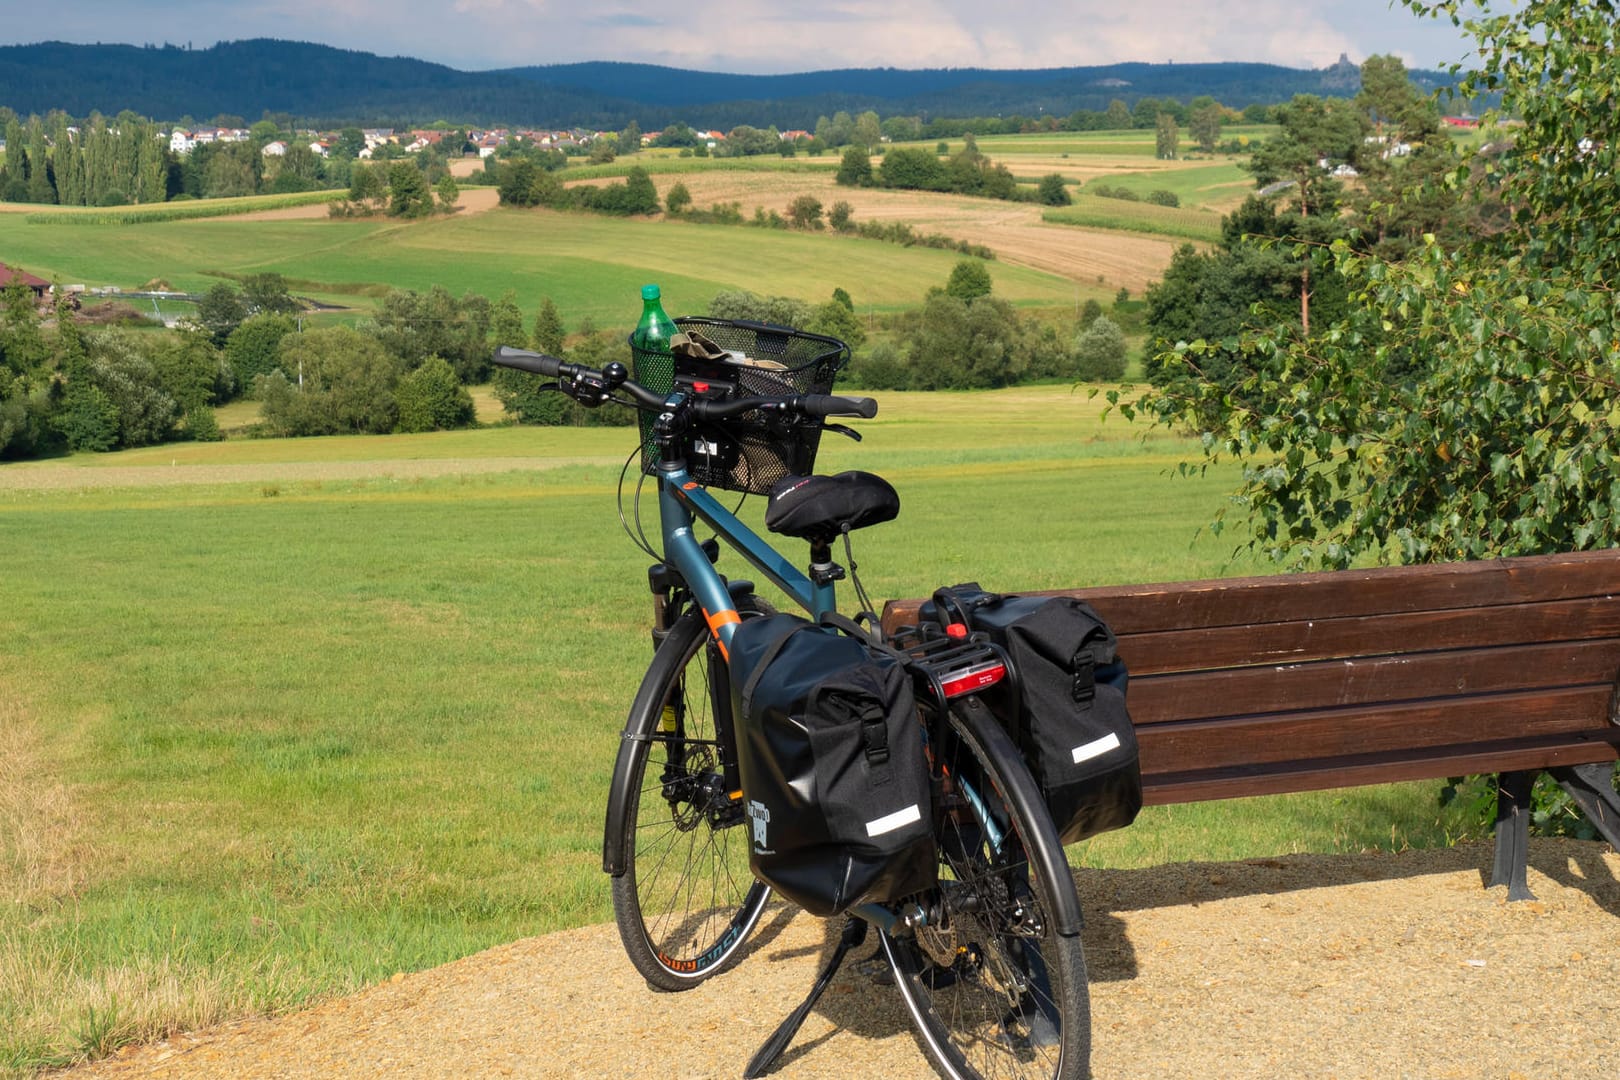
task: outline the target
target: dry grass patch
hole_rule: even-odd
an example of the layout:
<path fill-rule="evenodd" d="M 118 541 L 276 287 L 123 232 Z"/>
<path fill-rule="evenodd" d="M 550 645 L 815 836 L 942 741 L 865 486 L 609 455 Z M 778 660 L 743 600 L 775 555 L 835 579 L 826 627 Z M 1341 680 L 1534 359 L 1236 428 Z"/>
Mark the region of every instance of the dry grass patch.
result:
<path fill-rule="evenodd" d="M 79 837 L 84 830 L 69 790 L 47 770 L 32 717 L 21 694 L 13 686 L 0 681 L 0 901 L 20 908 L 54 903 L 72 895 L 80 885 L 89 854 L 80 847 Z"/>

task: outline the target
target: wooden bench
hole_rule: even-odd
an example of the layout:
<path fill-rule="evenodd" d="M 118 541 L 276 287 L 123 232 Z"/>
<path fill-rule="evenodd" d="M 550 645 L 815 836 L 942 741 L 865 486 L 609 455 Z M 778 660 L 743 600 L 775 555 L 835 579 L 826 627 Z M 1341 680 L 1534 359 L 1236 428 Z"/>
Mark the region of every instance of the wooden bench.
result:
<path fill-rule="evenodd" d="M 1511 899 L 1527 899 L 1526 852 L 1531 784 L 1539 771 L 1548 771 L 1566 788 L 1602 835 L 1620 851 L 1620 805 L 1609 776 L 1620 749 L 1616 680 L 1620 672 L 1620 550 L 1463 563 L 1046 592 L 1084 598 L 1115 628 L 1130 674 L 1129 705 L 1140 743 L 1145 802 L 1163 804 L 1478 774 L 1500 776 L 1494 884 L 1507 884 Z M 920 599 L 887 604 L 882 621 L 887 629 L 915 622 Z"/>

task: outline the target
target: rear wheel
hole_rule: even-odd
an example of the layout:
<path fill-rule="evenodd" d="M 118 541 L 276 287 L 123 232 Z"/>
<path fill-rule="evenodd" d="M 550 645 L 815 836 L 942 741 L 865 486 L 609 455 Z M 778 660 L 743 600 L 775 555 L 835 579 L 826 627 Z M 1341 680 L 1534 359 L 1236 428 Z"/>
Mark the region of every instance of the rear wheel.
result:
<path fill-rule="evenodd" d="M 637 694 L 626 730 L 633 734 L 621 747 L 612 790 L 628 803 L 609 812 L 609 821 L 621 821 L 624 872 L 611 880 L 616 922 L 630 961 L 652 987 L 673 991 L 688 989 L 735 964 L 768 899 L 771 890 L 754 879 L 749 868 L 749 837 L 742 801 L 724 783 L 724 751 L 716 731 L 716 716 L 729 717 L 730 693 L 726 666 L 702 619 L 695 611 L 679 617 L 659 648 Z M 769 612 L 766 604 L 751 597 L 740 597 L 739 609 L 744 618 Z"/>
<path fill-rule="evenodd" d="M 1014 744 L 980 702 L 971 698 L 952 707 L 948 725 L 931 749 L 943 789 L 938 810 L 940 882 L 920 925 L 908 934 L 882 937 L 902 995 L 931 1057 L 944 1075 L 963 1079 L 1072 1080 L 1089 1076 L 1090 1029 L 1089 992 L 1080 935 L 1058 933 L 1057 912 L 1079 910 L 1058 837 Z M 1038 867 L 1062 867 L 1058 872 L 1039 873 Z"/>

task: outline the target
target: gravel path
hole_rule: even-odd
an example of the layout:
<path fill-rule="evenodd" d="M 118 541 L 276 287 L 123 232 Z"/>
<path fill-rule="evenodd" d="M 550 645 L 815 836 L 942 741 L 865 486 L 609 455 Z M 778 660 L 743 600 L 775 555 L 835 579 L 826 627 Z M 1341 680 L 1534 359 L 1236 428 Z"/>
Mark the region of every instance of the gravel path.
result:
<path fill-rule="evenodd" d="M 1504 890 L 1481 888 L 1492 854 L 1488 845 L 1391 855 L 1311 856 L 1079 873 L 1093 994 L 1096 1076 L 1101 1080 L 1192 1076 L 1226 1078 L 1609 1078 L 1620 1074 L 1620 857 L 1599 843 L 1533 840 L 1530 881 L 1537 901 L 1509 905 Z M 651 993 L 629 968 L 610 925 L 519 941 L 286 1017 L 252 1020 L 142 1048 L 60 1076 L 76 1080 L 352 1077 L 652 1077 L 687 1080 L 740 1076 L 747 1058 L 807 991 L 818 962 L 834 944 L 837 925 L 779 910 L 740 969 L 680 996 Z M 900 1080 L 932 1077 L 891 990 L 859 965 L 846 966 L 773 1075 L 788 1080 L 866 1077 Z"/>

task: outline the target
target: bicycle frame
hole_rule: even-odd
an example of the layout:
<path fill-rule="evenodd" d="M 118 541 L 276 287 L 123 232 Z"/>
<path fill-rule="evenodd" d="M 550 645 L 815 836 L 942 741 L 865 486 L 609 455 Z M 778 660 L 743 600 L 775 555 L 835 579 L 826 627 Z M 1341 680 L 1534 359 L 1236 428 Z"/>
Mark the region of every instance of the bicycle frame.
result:
<path fill-rule="evenodd" d="M 740 620 L 735 603 L 721 575 L 713 567 L 694 534 L 695 521 L 702 520 L 747 561 L 808 612 L 814 621 L 836 610 L 836 594 L 833 582 L 817 583 L 723 506 L 708 490 L 690 479 L 683 460 L 660 465 L 658 474 L 661 527 L 666 557 L 673 563 L 703 611 L 711 632 L 729 662 L 730 641 Z"/>

